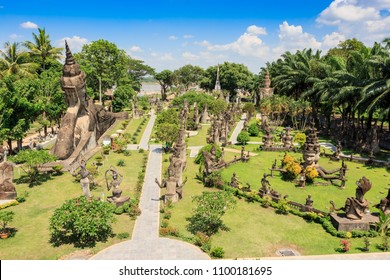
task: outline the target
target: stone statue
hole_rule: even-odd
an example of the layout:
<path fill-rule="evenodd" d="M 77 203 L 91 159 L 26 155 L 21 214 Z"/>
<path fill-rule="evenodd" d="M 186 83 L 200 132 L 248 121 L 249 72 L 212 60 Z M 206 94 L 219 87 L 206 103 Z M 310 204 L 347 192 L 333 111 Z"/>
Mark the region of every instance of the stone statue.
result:
<path fill-rule="evenodd" d="M 234 188 L 239 188 L 240 183 L 237 177 L 236 172 L 234 172 L 231 179 L 230 186 Z"/>
<path fill-rule="evenodd" d="M 162 179 L 164 180 L 160 183 L 156 177 L 155 181 L 157 185 L 161 188 L 166 188 L 166 193 L 164 197 L 164 202 L 166 203 L 170 202 L 174 203 L 182 199 L 183 195 L 182 189 L 186 182 L 187 182 L 187 178 L 182 182 L 184 183 L 179 184 L 178 179 L 172 176 L 169 176 L 168 179 Z"/>
<path fill-rule="evenodd" d="M 261 189 L 259 190 L 259 194 L 262 198 L 263 197 L 267 195 L 270 195 L 271 191 L 270 190 L 270 182 L 266 179 L 267 175 L 265 172 L 261 181 Z"/>
<path fill-rule="evenodd" d="M 286 127 L 285 129 L 285 133 L 282 138 L 283 146 L 286 149 L 291 149 L 293 146 L 293 138 L 290 133 L 291 132 L 291 128 L 290 127 Z"/>
<path fill-rule="evenodd" d="M 384 214 L 386 215 L 390 213 L 390 188 L 388 188 L 388 193 L 386 197 L 380 200 L 379 206 L 378 204 L 377 206 L 378 208 L 383 211 Z"/>
<path fill-rule="evenodd" d="M 61 121 L 61 128 L 59 129 L 56 142 L 52 149 L 52 153 L 59 159 L 68 161 L 62 163 L 68 168 L 77 162 L 81 156 L 98 145 L 97 141 L 102 135 L 116 120 L 120 118 L 124 119 L 129 117 L 127 113 L 114 113 L 108 112 L 100 105 L 95 105 L 86 92 L 86 74 L 81 70 L 80 65 L 75 62 L 67 43 L 65 41 L 66 53 L 66 59 L 62 70 L 63 74 L 61 80 L 62 88 L 65 94 L 65 99 L 68 107 Z"/>
<path fill-rule="evenodd" d="M 120 185 L 123 181 L 123 177 L 115 168 L 111 166 L 105 173 L 105 177 L 107 189 L 109 192 L 112 188 L 112 196 L 107 198 L 107 201 L 116 204 L 117 207 L 123 204 L 127 201 L 130 200 L 130 197 L 122 197 L 122 190 L 120 189 Z M 111 175 L 111 182 L 108 176 L 110 173 Z"/>
<path fill-rule="evenodd" d="M 90 189 L 90 181 L 88 177 L 89 177 L 90 173 L 87 169 L 86 166 L 86 162 L 83 158 L 80 163 L 80 169 L 78 173 L 77 174 L 81 176 L 80 183 L 84 194 L 87 198 L 91 198 Z"/>
<path fill-rule="evenodd" d="M 13 165 L 10 163 L 6 161 L 6 152 L 7 152 L 1 145 L 0 148 L 0 200 L 11 200 L 16 198 L 17 194 L 16 189 L 13 183 Z"/>
<path fill-rule="evenodd" d="M 346 200 L 344 207 L 338 209 L 334 207 L 334 203 L 332 200 L 331 203 L 334 210 L 338 211 L 340 210 L 345 211 L 346 217 L 352 220 L 358 220 L 362 219 L 364 214 L 368 213 L 368 207 L 369 203 L 364 197 L 365 193 L 371 189 L 371 182 L 364 176 L 356 182 L 357 187 L 356 189 L 355 198 L 351 197 Z"/>

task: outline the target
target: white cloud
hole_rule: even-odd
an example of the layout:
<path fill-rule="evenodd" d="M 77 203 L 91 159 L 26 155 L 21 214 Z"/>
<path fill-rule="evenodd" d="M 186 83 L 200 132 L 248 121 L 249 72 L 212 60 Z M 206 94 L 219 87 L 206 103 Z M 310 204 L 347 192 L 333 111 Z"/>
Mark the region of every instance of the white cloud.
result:
<path fill-rule="evenodd" d="M 263 27 L 259 27 L 255 25 L 252 25 L 247 28 L 247 33 L 257 35 L 266 35 L 267 33 L 265 28 Z"/>
<path fill-rule="evenodd" d="M 380 41 L 386 37 L 388 37 L 390 32 L 390 18 L 389 14 L 390 10 L 390 0 L 373 0 L 369 1 L 363 0 L 334 0 L 325 10 L 320 13 L 316 20 L 318 24 L 333 26 L 337 28 L 337 32 L 344 35 L 347 38 L 355 37 L 367 44 L 371 44 L 375 41 Z"/>
<path fill-rule="evenodd" d="M 142 51 L 141 47 L 134 45 L 128 50 L 131 52 L 142 52 L 143 50 Z"/>
<path fill-rule="evenodd" d="M 335 47 L 341 42 L 346 40 L 346 37 L 342 34 L 335 32 L 333 32 L 333 33 L 325 35 L 323 38 L 322 47 L 322 49 L 329 49 Z"/>
<path fill-rule="evenodd" d="M 20 35 L 13 33 L 15 34 L 11 34 L 9 37 L 10 39 L 15 40 L 19 39 L 20 38 L 24 36 Z"/>
<path fill-rule="evenodd" d="M 75 53 L 81 51 L 83 45 L 88 44 L 88 39 L 80 37 L 81 36 L 75 36 L 71 37 L 65 37 L 61 39 L 58 41 L 57 42 L 60 47 L 64 47 L 65 43 L 65 39 L 66 40 L 72 52 Z"/>
<path fill-rule="evenodd" d="M 172 54 L 170 53 L 167 53 L 163 54 L 163 55 L 159 57 L 159 60 L 165 61 L 169 61 L 174 60 Z"/>
<path fill-rule="evenodd" d="M 28 21 L 26 22 L 24 22 L 19 25 L 23 28 L 30 29 L 34 29 L 38 28 L 38 25 L 35 23 Z"/>
<path fill-rule="evenodd" d="M 184 52 L 183 54 L 182 52 L 182 57 L 187 60 L 194 61 L 199 60 L 200 56 L 198 55 L 193 54 L 190 52 Z"/>
<path fill-rule="evenodd" d="M 206 48 L 210 51 L 231 51 L 239 54 L 243 56 L 256 57 L 258 58 L 266 56 L 269 51 L 269 47 L 259 38 L 259 35 L 266 35 L 265 28 L 259 27 L 253 25 L 248 27 L 246 32 L 242 35 L 235 41 L 231 43 L 225 44 L 214 44 L 214 45 L 209 42 L 205 40 L 197 43 L 196 44 Z"/>
<path fill-rule="evenodd" d="M 186 39 L 194 38 L 194 36 L 189 34 L 187 34 L 182 37 Z"/>
<path fill-rule="evenodd" d="M 178 38 L 176 36 L 172 35 L 167 38 L 170 40 L 177 40 Z"/>
<path fill-rule="evenodd" d="M 277 53 L 281 53 L 288 50 L 291 51 L 305 48 L 320 49 L 321 47 L 321 42 L 318 42 L 315 37 L 311 34 L 304 32 L 302 26 L 289 25 L 285 20 L 279 27 L 279 34 L 278 36 L 280 40 L 280 45 L 272 50 Z"/>

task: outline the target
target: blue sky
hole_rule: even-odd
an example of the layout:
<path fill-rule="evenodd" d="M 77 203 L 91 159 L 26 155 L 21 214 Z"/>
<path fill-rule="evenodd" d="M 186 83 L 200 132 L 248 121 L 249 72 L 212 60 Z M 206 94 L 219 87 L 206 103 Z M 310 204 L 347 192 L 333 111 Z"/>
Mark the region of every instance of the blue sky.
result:
<path fill-rule="evenodd" d="M 30 40 L 37 27 L 46 28 L 54 46 L 62 46 L 66 38 L 74 52 L 80 51 L 83 45 L 99 39 L 105 39 L 115 43 L 120 48 L 126 50 L 132 57 L 141 59 L 158 71 L 165 69 L 174 70 L 188 63 L 205 68 L 226 61 L 246 64 L 253 73 L 258 73 L 267 61 L 273 61 L 286 51 L 294 52 L 298 49 L 309 48 L 326 50 L 337 45 L 340 41 L 355 37 L 369 45 L 390 36 L 390 0 L 271 0 L 267 1 L 251 0 L 222 1 L 218 0 L 199 0 L 123 1 L 114 0 L 108 1 L 67 1 L 16 1 L 0 0 L 0 48 L 8 41 L 19 41 Z"/>

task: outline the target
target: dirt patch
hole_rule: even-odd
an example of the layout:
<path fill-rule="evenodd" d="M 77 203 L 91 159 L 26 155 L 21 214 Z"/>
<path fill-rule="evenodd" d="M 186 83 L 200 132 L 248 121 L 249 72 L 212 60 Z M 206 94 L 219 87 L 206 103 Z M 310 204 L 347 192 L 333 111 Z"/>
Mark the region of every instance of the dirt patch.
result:
<path fill-rule="evenodd" d="M 90 259 L 93 255 L 92 251 L 90 250 L 80 250 L 61 257 L 60 260 L 86 260 Z"/>

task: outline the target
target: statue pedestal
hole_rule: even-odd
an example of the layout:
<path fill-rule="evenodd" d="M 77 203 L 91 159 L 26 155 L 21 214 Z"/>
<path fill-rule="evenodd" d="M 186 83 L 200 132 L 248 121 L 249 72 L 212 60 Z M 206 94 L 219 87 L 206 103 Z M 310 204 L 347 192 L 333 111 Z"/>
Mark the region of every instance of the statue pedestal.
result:
<path fill-rule="evenodd" d="M 107 201 L 116 205 L 116 207 L 122 206 L 124 203 L 130 200 L 130 197 L 121 197 L 117 198 L 113 196 L 107 198 Z"/>
<path fill-rule="evenodd" d="M 12 200 L 16 199 L 17 195 L 17 193 L 15 192 L 0 192 L 0 200 Z"/>
<path fill-rule="evenodd" d="M 178 202 L 179 198 L 177 193 L 173 194 L 165 194 L 164 197 L 164 202 L 167 203 L 169 202 L 174 203 Z"/>
<path fill-rule="evenodd" d="M 361 220 L 352 220 L 346 217 L 347 216 L 343 213 L 331 213 L 330 215 L 333 226 L 339 231 L 346 231 L 350 232 L 353 230 L 358 230 L 369 231 L 370 229 L 370 224 L 374 224 L 375 222 L 379 221 L 378 217 L 371 214 L 365 214 Z"/>

